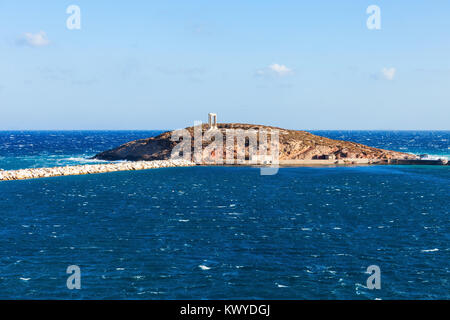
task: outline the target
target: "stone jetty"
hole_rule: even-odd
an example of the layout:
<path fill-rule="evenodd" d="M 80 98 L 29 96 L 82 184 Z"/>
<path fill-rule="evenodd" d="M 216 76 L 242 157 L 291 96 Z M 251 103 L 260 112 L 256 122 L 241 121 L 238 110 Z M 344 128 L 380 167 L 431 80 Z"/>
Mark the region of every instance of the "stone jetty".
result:
<path fill-rule="evenodd" d="M 93 174 L 120 171 L 141 170 L 172 167 L 185 167 L 194 166 L 194 163 L 181 159 L 175 160 L 166 160 L 144 161 L 109 163 L 102 164 L 82 165 L 60 167 L 44 168 L 35 168 L 15 170 L 0 171 L 0 181 L 13 180 L 21 180 L 39 178 L 44 178 L 61 176 Z"/>

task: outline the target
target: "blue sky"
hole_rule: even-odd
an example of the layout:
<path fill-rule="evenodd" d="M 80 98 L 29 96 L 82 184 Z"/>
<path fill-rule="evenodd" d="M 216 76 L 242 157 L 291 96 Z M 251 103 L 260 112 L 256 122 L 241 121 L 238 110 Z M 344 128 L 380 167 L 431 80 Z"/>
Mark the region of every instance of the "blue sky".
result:
<path fill-rule="evenodd" d="M 362 1 L 358 0 L 324 1 L 233 1 L 48 1 L 0 1 L 0 130 L 31 129 L 171 129 L 192 125 L 194 120 L 206 121 L 208 112 L 218 112 L 219 122 L 240 122 L 273 125 L 294 129 L 450 129 L 450 4 L 449 0 L 423 1 Z M 81 30 L 66 29 L 67 7 L 73 4 L 81 8 Z M 369 30 L 366 25 L 368 5 L 378 5 L 381 10 L 381 30 Z"/>

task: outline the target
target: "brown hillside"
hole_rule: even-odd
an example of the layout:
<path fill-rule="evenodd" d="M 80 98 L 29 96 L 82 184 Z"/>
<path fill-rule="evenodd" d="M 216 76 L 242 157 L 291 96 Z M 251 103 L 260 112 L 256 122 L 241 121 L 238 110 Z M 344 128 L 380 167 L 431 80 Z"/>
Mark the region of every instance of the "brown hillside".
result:
<path fill-rule="evenodd" d="M 218 129 L 223 135 L 224 143 L 225 141 L 225 129 L 241 129 L 245 130 L 252 129 L 264 129 L 269 131 L 273 129 L 279 130 L 280 148 L 280 160 L 300 160 L 323 159 L 368 159 L 377 160 L 400 159 L 416 159 L 416 156 L 400 152 L 386 150 L 370 147 L 362 144 L 346 141 L 335 140 L 315 135 L 305 131 L 289 130 L 274 127 L 258 125 L 231 123 L 226 124 L 218 124 Z M 132 161 L 143 160 L 162 160 L 170 158 L 172 150 L 179 142 L 174 142 L 170 140 L 173 131 L 169 131 L 161 134 L 155 137 L 129 142 L 116 148 L 101 153 L 95 156 L 96 159 L 111 160 L 128 160 Z M 210 127 L 205 123 L 202 127 L 203 135 Z M 193 138 L 194 127 L 187 128 Z M 203 141 L 204 147 L 210 143 Z M 248 145 L 245 151 L 248 157 Z M 238 150 L 234 150 L 235 156 Z"/>

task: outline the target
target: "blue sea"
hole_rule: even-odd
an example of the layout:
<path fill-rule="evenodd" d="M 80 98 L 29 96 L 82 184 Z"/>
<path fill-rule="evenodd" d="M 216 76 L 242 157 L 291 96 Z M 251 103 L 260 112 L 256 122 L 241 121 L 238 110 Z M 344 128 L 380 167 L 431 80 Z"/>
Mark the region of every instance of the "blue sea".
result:
<path fill-rule="evenodd" d="M 248 167 L 212 167 L 170 168 L 17 181 L 0 182 L 0 299 L 450 299 L 450 166 L 379 166 L 281 168 L 276 176 L 261 176 L 259 169 Z M 4 131 L 0 135 L 0 169 L 11 169 L 92 163 L 90 156 L 128 141 L 156 135 L 158 131 Z M 376 147 L 448 158 L 450 153 L 450 131 L 316 131 L 312 133 L 336 139 L 355 141 Z M 75 264 L 81 269 L 81 290 L 68 290 L 66 268 Z M 381 272 L 381 289 L 370 290 L 366 285 L 367 267 L 378 265 Z"/>

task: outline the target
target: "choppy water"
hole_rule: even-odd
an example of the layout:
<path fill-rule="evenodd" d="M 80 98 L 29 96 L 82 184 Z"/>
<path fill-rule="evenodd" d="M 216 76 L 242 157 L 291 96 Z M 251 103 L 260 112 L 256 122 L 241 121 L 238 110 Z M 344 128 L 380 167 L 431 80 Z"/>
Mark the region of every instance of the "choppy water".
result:
<path fill-rule="evenodd" d="M 313 133 L 330 138 L 335 139 L 353 141 L 374 147 L 403 152 L 407 152 L 417 154 L 428 154 L 433 157 L 450 159 L 450 131 L 313 131 Z"/>
<path fill-rule="evenodd" d="M 450 180 L 449 166 L 371 166 L 366 167 L 310 168 L 282 168 L 276 176 L 261 176 L 256 168 L 211 167 L 177 168 L 4 182 L 0 184 L 0 298 L 40 298 L 195 299 L 261 298 L 282 299 L 425 299 L 450 298 L 450 228 L 448 188 Z M 0 167 L 36 166 L 28 157 L 32 153 L 44 163 L 51 164 L 54 150 L 61 150 L 57 157 L 82 158 L 129 140 L 149 136 L 148 132 L 119 132 L 75 133 L 65 132 L 54 139 L 91 141 L 86 143 L 42 143 L 42 149 L 1 145 Z M 402 134 L 402 140 L 411 142 L 404 151 L 448 155 L 449 132 Z M 351 137 L 356 141 L 373 145 L 397 150 L 406 146 L 388 139 L 385 132 L 321 132 L 333 138 Z M 77 264 L 81 269 L 81 290 L 69 291 L 66 286 L 66 267 Z M 381 290 L 367 290 L 365 270 L 370 264 L 381 267 Z M 25 134 L 34 147 L 42 137 L 33 140 L 34 133 L 16 133 L 15 137 Z M 0 133 L 2 139 L 13 133 Z M 44 133 L 48 137 L 55 133 Z"/>
<path fill-rule="evenodd" d="M 100 161 L 89 159 L 98 153 L 118 146 L 129 141 L 146 138 L 157 135 L 163 131 L 151 131 L 0 131 L 0 169 L 11 170 L 15 169 L 84 164 L 99 163 Z"/>
<path fill-rule="evenodd" d="M 152 131 L 0 131 L 0 169 L 10 170 L 15 169 L 94 163 L 98 163 L 99 161 L 88 159 L 96 154 L 124 143 L 134 140 L 146 138 L 162 133 L 163 131 L 150 130 Z M 446 158 L 450 158 L 450 131 L 310 131 L 316 134 L 335 139 L 353 141 L 375 147 L 418 154 L 428 154 Z"/>

